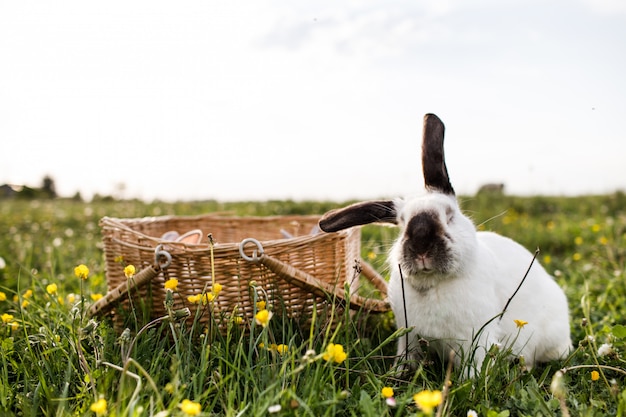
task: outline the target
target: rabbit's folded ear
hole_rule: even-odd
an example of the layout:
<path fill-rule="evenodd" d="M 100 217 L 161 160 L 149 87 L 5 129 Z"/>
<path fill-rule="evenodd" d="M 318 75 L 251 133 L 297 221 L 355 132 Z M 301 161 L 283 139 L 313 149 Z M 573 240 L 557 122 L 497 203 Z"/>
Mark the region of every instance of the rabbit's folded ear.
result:
<path fill-rule="evenodd" d="M 384 201 L 371 201 L 358 203 L 339 209 L 332 210 L 323 215 L 319 222 L 320 228 L 325 232 L 334 232 L 356 226 L 380 222 L 397 224 L 397 212 L 393 200 L 386 200 Z"/>
<path fill-rule="evenodd" d="M 445 162 L 443 142 L 444 142 L 444 134 L 445 128 L 443 123 L 435 114 L 426 114 L 424 118 L 423 140 L 422 147 L 422 165 L 424 178 L 426 189 L 434 191 L 438 191 L 450 195 L 454 195 L 455 193 L 448 176 L 447 168 Z"/>

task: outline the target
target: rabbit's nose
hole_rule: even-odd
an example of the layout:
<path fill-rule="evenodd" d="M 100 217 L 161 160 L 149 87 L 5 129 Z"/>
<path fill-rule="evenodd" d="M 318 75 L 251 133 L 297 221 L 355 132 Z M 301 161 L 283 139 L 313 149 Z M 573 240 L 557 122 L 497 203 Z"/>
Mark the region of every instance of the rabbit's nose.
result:
<path fill-rule="evenodd" d="M 424 245 L 436 238 L 440 234 L 441 226 L 436 213 L 434 212 L 426 211 L 415 215 L 409 221 L 406 228 L 406 235 L 407 239 L 413 242 L 417 245 Z"/>

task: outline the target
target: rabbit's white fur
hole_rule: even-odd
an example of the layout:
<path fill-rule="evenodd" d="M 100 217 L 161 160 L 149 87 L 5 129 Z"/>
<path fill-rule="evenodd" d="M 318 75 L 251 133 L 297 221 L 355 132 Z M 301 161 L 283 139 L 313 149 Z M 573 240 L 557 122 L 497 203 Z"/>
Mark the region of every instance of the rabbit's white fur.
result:
<path fill-rule="evenodd" d="M 446 359 L 450 349 L 455 351 L 455 365 L 459 365 L 462 357 L 467 358 L 473 355 L 473 363 L 469 363 L 468 375 L 472 376 L 480 369 L 486 353 L 493 344 L 511 348 L 514 355 L 523 356 L 529 369 L 537 361 L 548 361 L 562 358 L 571 350 L 568 304 L 563 291 L 537 261 L 533 263 L 529 273 L 518 292 L 509 304 L 503 317 L 491 320 L 501 313 L 523 278 L 531 263 L 533 256 L 528 250 L 512 240 L 491 232 L 477 232 L 471 220 L 461 213 L 455 196 L 430 191 L 424 195 L 407 200 L 394 200 L 400 234 L 389 255 L 391 274 L 388 290 L 389 300 L 399 328 L 410 327 L 408 351 L 404 335 L 398 340 L 398 358 L 418 359 L 420 354 L 419 337 L 428 341 L 428 350 Z M 449 268 L 443 273 L 433 269 L 426 271 L 417 271 L 406 265 L 403 269 L 403 244 L 408 221 L 420 213 L 435 213 L 443 230 L 450 260 Z M 527 321 L 526 325 L 519 329 L 514 320 Z M 472 340 L 485 323 L 484 328 L 472 347 Z M 401 272 L 404 279 L 404 296 L 401 279 Z"/>

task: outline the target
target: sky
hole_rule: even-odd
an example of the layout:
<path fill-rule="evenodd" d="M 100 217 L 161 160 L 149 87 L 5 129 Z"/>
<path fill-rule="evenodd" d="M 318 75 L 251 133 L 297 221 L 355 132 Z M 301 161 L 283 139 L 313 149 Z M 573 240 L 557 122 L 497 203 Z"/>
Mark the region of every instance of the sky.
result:
<path fill-rule="evenodd" d="M 620 0 L 511 0 L 335 1 L 298 2 L 283 0 L 228 1 L 76 1 L 0 1 L 0 183 L 40 186 L 45 175 L 52 177 L 59 195 L 89 198 L 95 194 L 150 200 L 220 200 L 313 199 L 341 201 L 411 195 L 423 189 L 420 154 L 423 114 L 436 113 L 446 125 L 446 159 L 451 181 L 458 194 L 473 194 L 484 183 L 504 183 L 508 194 L 578 195 L 626 190 L 626 4 Z"/>

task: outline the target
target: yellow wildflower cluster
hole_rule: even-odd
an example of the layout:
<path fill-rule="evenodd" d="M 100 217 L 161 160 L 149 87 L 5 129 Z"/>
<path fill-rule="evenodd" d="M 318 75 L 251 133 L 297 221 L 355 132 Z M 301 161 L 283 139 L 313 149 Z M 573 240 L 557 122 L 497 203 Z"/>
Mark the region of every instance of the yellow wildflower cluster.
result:
<path fill-rule="evenodd" d="M 201 405 L 188 399 L 184 399 L 179 405 L 179 407 L 184 414 L 192 416 L 195 416 L 201 413 Z"/>
<path fill-rule="evenodd" d="M 414 395 L 413 399 L 416 404 L 424 413 L 429 415 L 432 414 L 435 408 L 440 405 L 443 399 L 441 391 L 437 390 L 429 391 L 431 390 L 424 390 Z"/>
<path fill-rule="evenodd" d="M 198 294 L 191 295 L 186 298 L 190 303 L 206 305 L 214 301 L 222 290 L 223 286 L 218 283 L 214 283 L 209 292 Z M 165 284 L 166 290 L 177 291 L 178 280 L 173 278 L 168 280 Z"/>
<path fill-rule="evenodd" d="M 56 295 L 58 288 L 57 284 L 51 283 L 53 284 L 48 284 L 46 287 L 46 292 L 50 295 Z"/>
<path fill-rule="evenodd" d="M 127 265 L 124 269 L 124 273 L 126 277 L 126 278 L 130 279 L 131 278 L 135 275 L 136 271 L 136 269 L 134 265 Z"/>
<path fill-rule="evenodd" d="M 0 316 L 3 324 L 5 324 L 10 328 L 13 330 L 17 330 L 19 326 L 13 315 L 6 313 L 5 313 Z"/>
<path fill-rule="evenodd" d="M 270 344 L 268 350 L 277 352 L 279 355 L 283 355 L 289 352 L 289 348 L 287 345 L 283 344 Z M 259 348 L 263 348 L 266 346 L 265 345 L 262 341 L 259 345 Z"/>
<path fill-rule="evenodd" d="M 90 405 L 90 410 L 95 413 L 99 416 L 104 415 L 106 415 L 107 411 L 107 404 L 106 399 L 102 398 Z"/>
<path fill-rule="evenodd" d="M 515 319 L 514 321 L 517 327 L 517 328 L 522 329 L 526 324 L 527 326 L 528 322 L 523 320 Z"/>
<path fill-rule="evenodd" d="M 178 281 L 179 283 L 178 279 L 174 278 L 170 278 L 172 279 L 168 279 L 164 284 L 164 288 L 167 290 L 172 291 L 177 291 Z"/>
<path fill-rule="evenodd" d="M 265 328 L 268 324 L 273 315 L 274 314 L 270 311 L 265 309 L 258 311 L 255 316 L 255 320 L 257 324 Z"/>
<path fill-rule="evenodd" d="M 327 347 L 326 351 L 323 355 L 323 359 L 328 362 L 332 361 L 339 364 L 343 362 L 347 359 L 347 355 L 344 350 L 343 346 L 340 344 L 336 344 L 330 343 Z"/>
<path fill-rule="evenodd" d="M 82 264 L 74 268 L 74 273 L 76 277 L 85 280 L 88 278 L 89 274 L 89 269 L 86 265 Z"/>

